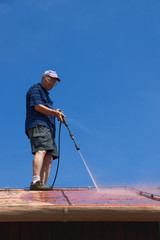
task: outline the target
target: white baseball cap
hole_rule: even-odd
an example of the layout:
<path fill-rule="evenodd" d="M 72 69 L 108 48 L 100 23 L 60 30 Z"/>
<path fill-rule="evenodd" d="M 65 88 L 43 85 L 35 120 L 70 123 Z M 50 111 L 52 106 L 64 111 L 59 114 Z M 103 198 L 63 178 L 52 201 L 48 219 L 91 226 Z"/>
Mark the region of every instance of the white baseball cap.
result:
<path fill-rule="evenodd" d="M 44 72 L 43 75 L 44 76 L 49 76 L 53 78 L 56 78 L 59 82 L 62 80 L 59 79 L 57 74 L 56 71 L 48 70 Z"/>

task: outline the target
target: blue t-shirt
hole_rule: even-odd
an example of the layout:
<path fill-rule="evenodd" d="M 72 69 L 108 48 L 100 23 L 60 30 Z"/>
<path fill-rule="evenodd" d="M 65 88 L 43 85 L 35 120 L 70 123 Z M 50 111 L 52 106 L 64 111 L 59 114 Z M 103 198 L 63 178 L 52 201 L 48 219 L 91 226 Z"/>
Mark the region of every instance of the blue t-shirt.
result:
<path fill-rule="evenodd" d="M 40 125 L 48 127 L 51 131 L 54 136 L 55 136 L 55 117 L 56 116 L 52 115 L 43 114 L 35 110 L 34 107 L 35 106 L 39 104 L 44 105 L 49 108 L 53 109 L 53 103 L 50 98 L 49 95 L 48 91 L 45 90 L 40 83 L 33 85 L 28 91 L 26 95 L 26 112 L 25 129 L 26 135 L 27 133 L 27 131 L 31 128 Z"/>

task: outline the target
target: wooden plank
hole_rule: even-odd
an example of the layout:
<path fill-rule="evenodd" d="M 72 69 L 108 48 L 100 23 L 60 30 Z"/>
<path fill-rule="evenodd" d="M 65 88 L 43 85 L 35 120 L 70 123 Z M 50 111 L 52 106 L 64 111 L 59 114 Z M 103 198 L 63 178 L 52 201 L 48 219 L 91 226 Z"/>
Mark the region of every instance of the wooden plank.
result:
<path fill-rule="evenodd" d="M 0 240 L 8 240 L 9 226 L 9 224 L 7 223 L 0 223 Z"/>
<path fill-rule="evenodd" d="M 0 240 L 12 240 L 14 239 L 19 240 L 23 239 L 24 240 L 69 240 L 83 240 L 81 239 L 90 240 L 135 240 L 159 240 L 158 226 L 158 222 L 18 222 L 14 223 L 10 222 L 11 223 L 0 223 Z"/>
<path fill-rule="evenodd" d="M 24 225 L 23 222 L 19 222 L 21 223 L 17 223 L 19 230 L 20 239 L 27 240 L 31 239 L 32 235 L 31 230 L 31 223 L 30 222 L 26 222 Z M 12 224 L 11 222 L 10 225 Z"/>
<path fill-rule="evenodd" d="M 8 237 L 9 240 L 14 240 L 12 239 L 20 240 L 20 231 L 19 224 L 15 223 L 17 222 L 11 222 L 13 223 L 9 224 L 9 232 L 7 233 Z"/>

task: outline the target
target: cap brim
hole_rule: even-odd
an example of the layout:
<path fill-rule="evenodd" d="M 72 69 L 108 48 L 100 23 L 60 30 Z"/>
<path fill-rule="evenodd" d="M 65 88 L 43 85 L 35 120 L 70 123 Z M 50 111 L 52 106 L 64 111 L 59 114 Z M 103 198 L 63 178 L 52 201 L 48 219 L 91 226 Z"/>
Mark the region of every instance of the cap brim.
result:
<path fill-rule="evenodd" d="M 50 77 L 54 79 L 55 79 L 60 82 L 61 80 L 60 79 L 56 77 L 52 77 L 48 75 Z"/>

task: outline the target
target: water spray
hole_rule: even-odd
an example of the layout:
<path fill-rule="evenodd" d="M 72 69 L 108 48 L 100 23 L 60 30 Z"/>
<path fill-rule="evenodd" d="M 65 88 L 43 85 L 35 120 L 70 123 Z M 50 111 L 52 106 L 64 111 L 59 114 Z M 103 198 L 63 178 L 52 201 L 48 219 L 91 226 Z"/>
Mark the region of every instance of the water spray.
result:
<path fill-rule="evenodd" d="M 69 132 L 69 134 L 75 145 L 75 147 L 77 150 L 87 170 L 96 189 L 99 193 L 98 185 L 97 187 L 97 185 L 87 165 L 83 157 L 81 151 L 80 153 L 80 149 L 75 141 L 74 136 L 71 132 L 69 128 L 69 125 L 66 119 L 66 117 L 63 117 L 63 122 L 67 128 Z M 54 181 L 51 188 L 53 188 L 57 175 L 58 172 L 59 162 L 58 160 L 58 165 Z M 60 135 L 61 123 L 60 121 L 59 136 L 59 156 L 60 154 Z M 62 112 L 64 111 L 60 110 L 58 111 Z"/>

